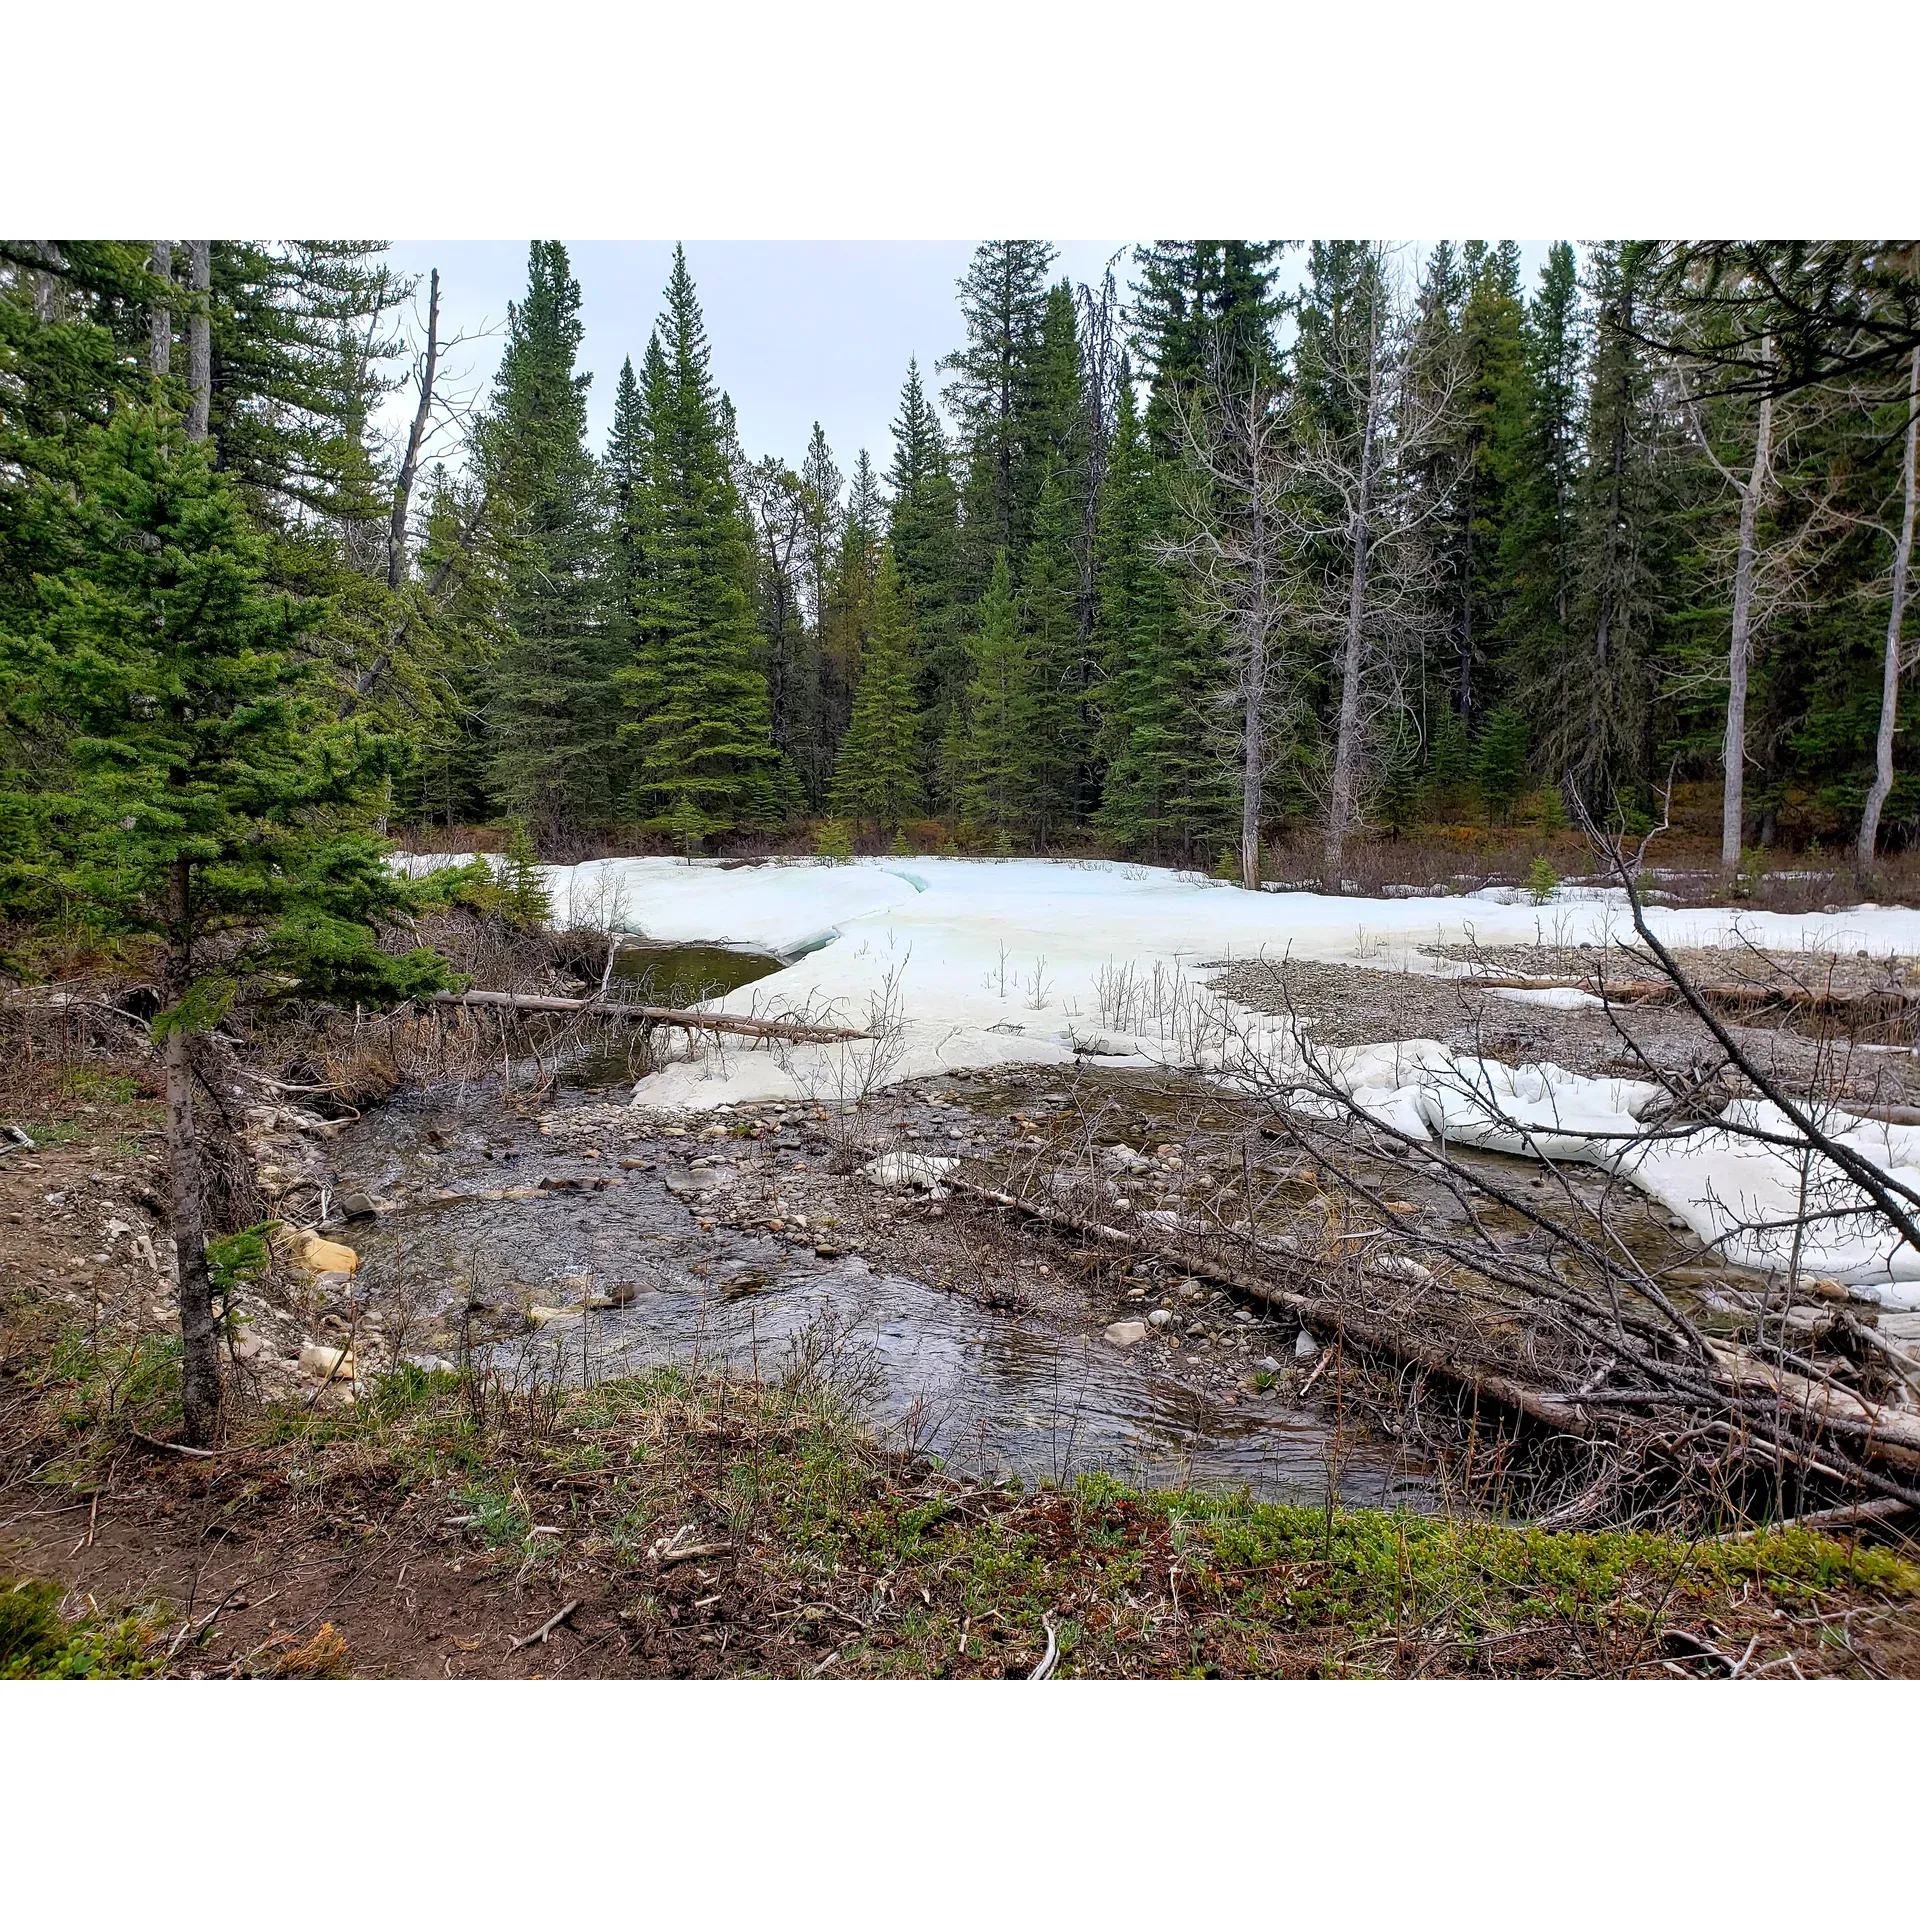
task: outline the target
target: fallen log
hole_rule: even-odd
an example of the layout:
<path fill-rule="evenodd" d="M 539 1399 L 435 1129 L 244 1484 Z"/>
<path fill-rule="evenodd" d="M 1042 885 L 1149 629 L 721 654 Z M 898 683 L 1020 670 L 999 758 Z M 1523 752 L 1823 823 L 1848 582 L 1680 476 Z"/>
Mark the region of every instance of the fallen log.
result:
<path fill-rule="evenodd" d="M 1290 1290 L 1175 1247 L 1098 1223 L 1080 1221 L 1039 1204 L 950 1174 L 943 1178 L 946 1185 L 1022 1213 L 1061 1230 L 1086 1234 L 1281 1308 L 1319 1332 L 1346 1339 L 1446 1379 L 1462 1389 L 1515 1409 L 1563 1433 L 1587 1435 L 1593 1426 L 1581 1408 L 1552 1395 L 1544 1395 L 1504 1375 L 1463 1363 L 1440 1349 L 1391 1329 L 1367 1324 L 1361 1315 L 1336 1309 L 1320 1298 Z M 1276 1249 L 1261 1249 L 1277 1259 L 1291 1257 Z"/>
<path fill-rule="evenodd" d="M 698 1013 L 683 1009 L 645 1005 L 595 997 L 582 999 L 470 989 L 463 992 L 438 992 L 429 997 L 436 1004 L 493 1006 L 523 1012 L 571 1014 L 589 1013 L 677 1027 L 807 1042 L 855 1041 L 873 1037 L 864 1031 L 731 1015 Z"/>
<path fill-rule="evenodd" d="M 1497 1371 L 1479 1367 L 1391 1326 L 1382 1325 L 1348 1303 L 1333 1304 L 1172 1246 L 1096 1222 L 1083 1221 L 1044 1205 L 949 1174 L 942 1184 L 1019 1212 L 1062 1231 L 1087 1235 L 1283 1309 L 1308 1326 L 1442 1378 L 1478 1398 L 1487 1398 L 1565 1434 L 1592 1438 L 1605 1424 L 1605 1415 L 1593 1397 L 1542 1392 Z M 1878 1407 L 1834 1386 L 1818 1396 L 1815 1383 L 1782 1373 L 1754 1357 L 1708 1341 L 1716 1378 L 1738 1407 L 1741 1392 L 1755 1387 L 1772 1392 L 1775 1403 L 1821 1430 L 1843 1434 L 1859 1445 L 1864 1455 L 1910 1471 L 1920 1468 L 1920 1423 L 1896 1411 Z M 1920 1511 L 1920 1494 L 1873 1475 L 1862 1475 L 1863 1483 L 1880 1487 L 1906 1508 Z M 1299 1252 L 1255 1242 L 1249 1250 L 1279 1261 L 1300 1261 Z"/>
<path fill-rule="evenodd" d="M 1794 983 L 1720 982 L 1695 984 L 1709 1003 L 1729 1012 L 1788 1011 L 1830 1014 L 1851 1020 L 1898 1018 L 1920 1006 L 1920 989 L 1891 988 L 1841 992 Z M 1461 976 L 1462 983 L 1476 988 L 1531 991 L 1572 988 L 1600 996 L 1611 1002 L 1634 1004 L 1676 1004 L 1681 997 L 1673 983 L 1663 979 L 1604 979 L 1510 975 Z"/>

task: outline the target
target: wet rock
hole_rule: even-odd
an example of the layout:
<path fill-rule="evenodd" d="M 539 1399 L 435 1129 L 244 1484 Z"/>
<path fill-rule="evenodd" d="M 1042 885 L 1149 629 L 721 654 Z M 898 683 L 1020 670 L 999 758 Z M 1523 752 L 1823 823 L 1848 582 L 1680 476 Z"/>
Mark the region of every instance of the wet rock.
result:
<path fill-rule="evenodd" d="M 531 1326 L 540 1327 L 556 1320 L 579 1317 L 584 1309 L 578 1304 L 558 1306 L 536 1303 L 526 1308 L 526 1319 Z"/>
<path fill-rule="evenodd" d="M 728 1165 L 705 1165 L 670 1171 L 665 1177 L 665 1184 L 670 1191 L 678 1195 L 713 1192 L 730 1184 L 738 1177 L 736 1171 Z"/>
<path fill-rule="evenodd" d="M 1295 1360 L 1306 1360 L 1314 1358 L 1322 1350 L 1311 1331 L 1303 1327 L 1300 1331 L 1295 1342 L 1294 1353 Z"/>
<path fill-rule="evenodd" d="M 608 1284 L 603 1293 L 596 1296 L 589 1304 L 597 1308 L 608 1308 L 628 1305 L 638 1298 L 640 1290 L 639 1282 L 631 1279 L 622 1279 Z"/>
<path fill-rule="evenodd" d="M 342 1215 L 349 1221 L 369 1219 L 376 1217 L 378 1209 L 370 1194 L 361 1189 L 344 1189 L 334 1197 Z"/>
<path fill-rule="evenodd" d="M 1103 1338 L 1109 1343 L 1119 1347 L 1128 1347 L 1147 1337 L 1150 1330 L 1146 1321 L 1130 1320 L 1112 1323 L 1105 1328 Z"/>
<path fill-rule="evenodd" d="M 512 1201 L 536 1200 L 545 1197 L 547 1190 L 538 1186 L 520 1186 L 502 1190 L 500 1196 L 503 1200 Z"/>

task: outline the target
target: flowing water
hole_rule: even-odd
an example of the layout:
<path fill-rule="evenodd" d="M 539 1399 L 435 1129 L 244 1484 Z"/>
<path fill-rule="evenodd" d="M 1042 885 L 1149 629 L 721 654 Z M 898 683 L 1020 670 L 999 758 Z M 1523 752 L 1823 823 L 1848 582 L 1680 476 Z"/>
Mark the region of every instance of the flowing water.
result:
<path fill-rule="evenodd" d="M 831 1354 L 830 1368 L 862 1385 L 869 1417 L 884 1436 L 930 1450 L 962 1473 L 1058 1479 L 1097 1468 L 1137 1484 L 1243 1484 L 1264 1497 L 1320 1503 L 1332 1479 L 1343 1504 L 1425 1504 L 1428 1490 L 1415 1462 L 1335 1432 L 1285 1390 L 1228 1408 L 1140 1368 L 1093 1333 L 1007 1317 L 957 1294 L 852 1255 L 832 1260 L 758 1231 L 700 1227 L 684 1193 L 689 1173 L 659 1142 L 633 1142 L 627 1156 L 657 1164 L 631 1170 L 557 1139 L 478 1092 L 467 1103 L 408 1095 L 369 1115 L 332 1145 L 335 1182 L 375 1192 L 391 1209 L 342 1233 L 362 1252 L 362 1281 L 398 1343 L 458 1358 L 465 1327 L 500 1367 L 558 1369 L 567 1379 L 599 1379 L 661 1363 L 724 1362 L 741 1372 L 776 1378 L 802 1347 Z M 684 983 L 714 980 L 717 955 L 765 974 L 777 963 L 723 949 L 650 949 L 622 960 Z M 525 1329 L 527 1304 L 568 1305 L 632 1289 L 630 1302 Z M 590 1186 L 535 1192 L 543 1179 Z M 470 1296 L 487 1310 L 467 1315 Z"/>

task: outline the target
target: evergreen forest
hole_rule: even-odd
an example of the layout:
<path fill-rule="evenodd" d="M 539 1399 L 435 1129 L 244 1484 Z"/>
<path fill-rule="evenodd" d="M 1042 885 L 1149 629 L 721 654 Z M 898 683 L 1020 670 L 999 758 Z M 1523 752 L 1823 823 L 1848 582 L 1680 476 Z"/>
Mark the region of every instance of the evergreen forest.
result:
<path fill-rule="evenodd" d="M 1330 879 L 1362 842 L 1449 822 L 1652 822 L 1672 780 L 1713 783 L 1729 867 L 1760 846 L 1849 848 L 1863 867 L 1920 831 L 1920 764 L 1898 722 L 1920 402 L 1920 255 L 1913 242 L 1558 242 L 1530 278 L 1514 242 L 1158 241 L 1134 247 L 1094 286 L 1062 279 L 1046 242 L 986 242 L 957 285 L 950 338 L 904 369 L 889 447 L 761 453 L 731 403 L 685 250 L 620 371 L 606 443 L 589 438 L 582 288 L 564 245 L 533 242 L 490 389 L 461 404 L 448 391 L 439 286 L 397 276 L 377 242 L 0 242 L 0 913 L 31 918 L 76 895 L 161 925 L 164 885 L 125 864 L 148 830 L 256 920 L 268 904 L 334 970 L 371 966 L 353 929 L 375 915 L 381 836 L 465 829 L 522 832 L 543 855 L 813 845 L 1121 855 L 1258 881 L 1276 840 L 1307 844 Z M 310 896 L 266 842 L 305 847 Z M 131 717 L 178 714 L 170 745 Z"/>

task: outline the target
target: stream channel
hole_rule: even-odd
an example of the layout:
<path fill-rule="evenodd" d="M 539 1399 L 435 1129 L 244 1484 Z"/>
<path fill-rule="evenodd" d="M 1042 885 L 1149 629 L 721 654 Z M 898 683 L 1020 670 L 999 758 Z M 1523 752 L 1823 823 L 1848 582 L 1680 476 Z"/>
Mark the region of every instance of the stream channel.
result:
<path fill-rule="evenodd" d="M 598 1380 L 663 1364 L 726 1364 L 743 1373 L 777 1378 L 804 1337 L 835 1349 L 842 1376 L 864 1379 L 863 1411 L 884 1440 L 913 1443 L 965 1475 L 1058 1481 L 1095 1469 L 1137 1485 L 1245 1486 L 1262 1498 L 1322 1504 L 1332 1470 L 1341 1504 L 1428 1506 L 1433 1493 L 1417 1461 L 1333 1428 L 1286 1389 L 1229 1407 L 1144 1371 L 1090 1330 L 1013 1317 L 852 1254 L 833 1260 L 753 1229 L 700 1229 L 694 1208 L 668 1188 L 672 1142 L 634 1141 L 631 1167 L 540 1131 L 539 1120 L 504 1109 L 493 1090 L 466 1093 L 402 1094 L 336 1139 L 329 1153 L 336 1188 L 360 1187 L 380 1198 L 383 1212 L 340 1233 L 361 1251 L 363 1289 L 406 1349 L 456 1357 L 465 1299 L 488 1303 L 473 1319 L 496 1367 Z M 778 961 L 723 948 L 623 949 L 616 971 L 659 1003 L 730 989 L 778 969 Z M 627 1080 L 625 1058 L 584 1062 L 555 1096 L 555 1106 L 598 1100 Z M 525 1307 L 632 1289 L 631 1301 L 525 1330 Z M 806 1141 L 777 1148 L 785 1165 L 822 1165 L 825 1148 Z M 533 1194 L 543 1180 L 579 1183 Z"/>

